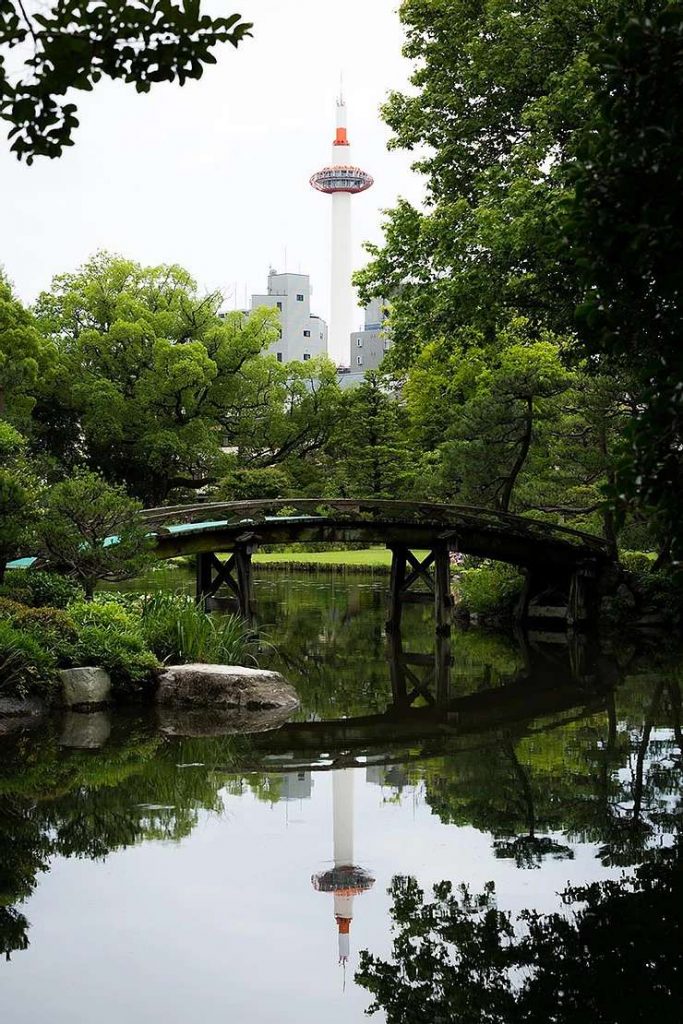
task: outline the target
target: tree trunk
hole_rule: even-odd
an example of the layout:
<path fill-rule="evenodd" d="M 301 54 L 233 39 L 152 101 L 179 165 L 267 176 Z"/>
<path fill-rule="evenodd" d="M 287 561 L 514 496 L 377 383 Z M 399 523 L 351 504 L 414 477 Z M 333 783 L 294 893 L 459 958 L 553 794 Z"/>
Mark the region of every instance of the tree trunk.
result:
<path fill-rule="evenodd" d="M 605 504 L 602 511 L 603 527 L 603 534 L 610 547 L 611 553 L 616 557 L 617 549 L 617 534 L 613 509 L 610 504 Z M 615 483 L 615 472 L 609 468 L 609 456 L 606 425 L 604 417 L 600 422 L 598 430 L 598 438 L 600 450 L 605 462 L 605 469 L 608 485 L 612 490 Z"/>
<path fill-rule="evenodd" d="M 509 511 L 512 496 L 515 484 L 527 458 L 532 438 L 533 420 L 533 398 L 527 397 L 526 402 L 525 427 L 519 451 L 509 475 L 504 485 L 498 504 L 498 508 L 505 512 Z"/>

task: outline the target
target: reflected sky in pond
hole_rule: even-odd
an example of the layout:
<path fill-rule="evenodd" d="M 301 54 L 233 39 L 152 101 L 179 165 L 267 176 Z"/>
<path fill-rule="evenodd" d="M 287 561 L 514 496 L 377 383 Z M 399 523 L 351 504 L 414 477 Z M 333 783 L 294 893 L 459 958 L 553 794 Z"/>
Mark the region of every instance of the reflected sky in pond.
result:
<path fill-rule="evenodd" d="M 98 723 L 58 719 L 38 731 L 6 738 L 0 748 L 0 940 L 12 959 L 0 961 L 0 1014 L 11 1023 L 224 1020 L 362 1021 L 370 994 L 353 982 L 361 948 L 387 959 L 392 948 L 389 886 L 394 876 L 414 875 L 425 889 L 445 878 L 478 891 L 494 879 L 500 909 L 558 911 L 565 886 L 618 877 L 646 860 L 657 864 L 681 828 L 680 657 L 622 639 L 602 652 L 470 631 L 453 637 L 448 699 L 439 707 L 418 690 L 409 706 L 410 680 L 396 707 L 396 666 L 387 660 L 381 583 L 304 578 L 294 585 L 269 575 L 257 588 L 262 617 L 276 650 L 267 657 L 282 666 L 300 691 L 303 705 L 298 721 L 270 735 L 182 739 L 164 735 L 153 714 L 112 715 Z M 322 891 L 313 876 L 330 876 L 335 863 L 334 778 L 348 780 L 336 805 L 338 861 L 352 833 L 353 862 L 376 881 L 361 893 Z M 410 609 L 401 650 L 428 654 L 434 644 L 423 610 Z M 339 964 L 340 933 L 348 929 L 349 963 Z M 351 732 L 344 716 L 361 716 Z"/>

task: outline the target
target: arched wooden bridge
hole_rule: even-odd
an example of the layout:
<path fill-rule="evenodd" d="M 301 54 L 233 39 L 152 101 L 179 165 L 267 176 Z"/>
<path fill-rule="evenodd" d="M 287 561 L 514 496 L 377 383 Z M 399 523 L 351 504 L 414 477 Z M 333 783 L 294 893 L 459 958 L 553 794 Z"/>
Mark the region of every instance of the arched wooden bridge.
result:
<path fill-rule="evenodd" d="M 465 506 L 379 500 L 333 500 L 309 498 L 208 503 L 147 509 L 141 515 L 154 533 L 157 557 L 197 556 L 197 599 L 208 600 L 224 586 L 236 597 L 242 614 L 252 615 L 252 553 L 261 545 L 335 542 L 385 544 L 392 552 L 388 630 L 398 629 L 404 603 L 434 602 L 436 632 L 448 633 L 452 599 L 450 591 L 450 555 L 455 552 L 508 562 L 526 571 L 526 586 L 518 608 L 518 619 L 564 620 L 571 627 L 587 623 L 595 614 L 599 589 L 614 561 L 607 543 L 589 534 L 506 513 Z M 414 551 L 428 551 L 426 557 L 419 558 Z M 218 553 L 230 555 L 225 561 L 216 557 Z"/>

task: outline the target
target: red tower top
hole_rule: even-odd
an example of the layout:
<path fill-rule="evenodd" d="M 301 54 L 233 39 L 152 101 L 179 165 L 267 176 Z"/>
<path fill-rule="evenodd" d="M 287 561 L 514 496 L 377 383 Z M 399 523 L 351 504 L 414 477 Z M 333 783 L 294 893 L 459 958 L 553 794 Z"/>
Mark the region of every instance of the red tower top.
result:
<path fill-rule="evenodd" d="M 326 194 L 344 193 L 355 194 L 369 189 L 373 184 L 373 179 L 369 174 L 350 162 L 350 147 L 347 134 L 346 117 L 346 106 L 342 96 L 337 99 L 337 117 L 336 132 L 332 148 L 332 164 L 313 174 L 310 179 L 311 187 Z"/>

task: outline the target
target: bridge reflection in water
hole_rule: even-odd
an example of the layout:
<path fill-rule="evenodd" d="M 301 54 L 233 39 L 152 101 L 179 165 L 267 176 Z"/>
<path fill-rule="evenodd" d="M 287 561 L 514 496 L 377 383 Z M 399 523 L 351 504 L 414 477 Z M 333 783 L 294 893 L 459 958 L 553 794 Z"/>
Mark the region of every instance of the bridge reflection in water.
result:
<path fill-rule="evenodd" d="M 272 730 L 253 733 L 239 765 L 242 771 L 265 771 L 272 774 L 302 771 L 324 772 L 340 768 L 401 764 L 501 745 L 513 733 L 517 738 L 559 727 L 602 711 L 613 715 L 613 690 L 620 677 L 617 665 L 584 635 L 519 633 L 518 638 L 522 652 L 522 667 L 503 680 L 504 684 L 457 696 L 457 670 L 448 641 L 437 637 L 433 654 L 414 654 L 403 650 L 400 634 L 390 636 L 387 645 L 388 668 L 392 682 L 391 701 L 382 713 L 323 720 L 289 721 Z M 222 714 L 210 710 L 204 716 L 164 710 L 161 728 L 170 735 L 220 735 Z M 224 716 L 225 732 L 231 733 L 229 711 Z"/>

